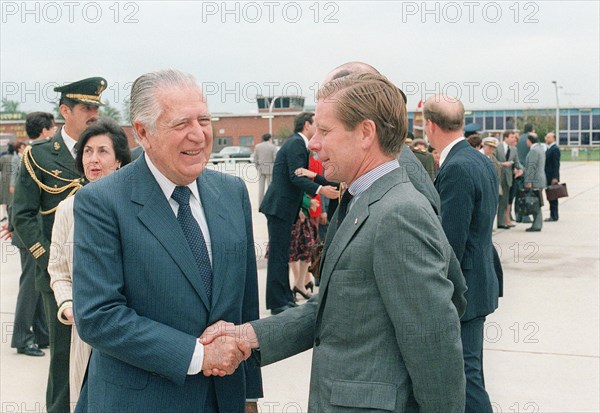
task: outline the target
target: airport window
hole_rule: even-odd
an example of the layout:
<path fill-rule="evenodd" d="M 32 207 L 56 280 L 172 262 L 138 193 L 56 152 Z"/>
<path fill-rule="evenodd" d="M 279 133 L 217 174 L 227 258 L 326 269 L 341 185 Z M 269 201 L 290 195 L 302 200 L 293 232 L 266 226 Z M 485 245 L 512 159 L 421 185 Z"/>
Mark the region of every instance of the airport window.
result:
<path fill-rule="evenodd" d="M 590 143 L 590 133 L 588 132 L 582 132 L 581 135 L 581 145 L 589 145 Z"/>
<path fill-rule="evenodd" d="M 239 139 L 239 146 L 241 146 L 250 147 L 254 145 L 254 137 L 252 136 L 240 136 Z"/>
<path fill-rule="evenodd" d="M 476 117 L 475 119 L 475 123 L 481 127 L 485 126 L 484 125 L 483 120 L 485 119 L 482 117 Z"/>
<path fill-rule="evenodd" d="M 575 130 L 579 129 L 579 116 L 577 115 L 573 115 L 573 113 L 570 117 L 570 128 L 571 130 Z"/>
<path fill-rule="evenodd" d="M 569 144 L 572 145 L 579 145 L 579 132 L 570 132 L 569 135 Z"/>
<path fill-rule="evenodd" d="M 500 129 L 498 130 L 504 129 L 504 120 L 503 116 L 496 116 L 496 129 Z"/>
<path fill-rule="evenodd" d="M 582 113 L 581 116 L 581 129 L 584 130 L 589 130 L 590 128 L 590 114 L 588 113 Z"/>
<path fill-rule="evenodd" d="M 592 117 L 592 129 L 596 130 L 600 130 L 600 114 L 594 114 Z"/>
<path fill-rule="evenodd" d="M 465 125 L 472 123 L 473 123 L 473 117 L 465 117 Z"/>
<path fill-rule="evenodd" d="M 600 144 L 600 132 L 593 132 L 592 135 L 592 143 L 595 144 Z"/>
<path fill-rule="evenodd" d="M 559 133 L 559 145 L 568 145 L 568 136 L 566 132 L 563 132 Z"/>
<path fill-rule="evenodd" d="M 494 118 L 491 116 L 485 118 L 485 128 L 486 130 L 490 130 L 494 129 Z"/>

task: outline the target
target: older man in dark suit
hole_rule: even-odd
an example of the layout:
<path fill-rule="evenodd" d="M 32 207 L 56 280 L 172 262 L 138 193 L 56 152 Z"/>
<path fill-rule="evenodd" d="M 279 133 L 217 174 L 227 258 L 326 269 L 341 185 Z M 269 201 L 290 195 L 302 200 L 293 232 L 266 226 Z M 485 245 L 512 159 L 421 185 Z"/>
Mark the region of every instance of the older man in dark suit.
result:
<path fill-rule="evenodd" d="M 219 345 L 202 345 L 197 338 L 213 321 L 222 320 L 238 323 L 258 318 L 258 287 L 250 202 L 245 185 L 241 179 L 205 169 L 212 147 L 211 115 L 200 87 L 192 76 L 174 69 L 144 74 L 134 82 L 131 92 L 131 116 L 138 141 L 146 150 L 135 162 L 80 191 L 75 199 L 74 258 L 73 286 L 75 317 L 81 339 L 93 346 L 88 375 L 88 398 L 79 400 L 80 407 L 103 412 L 244 412 L 246 408 L 256 411 L 255 399 L 262 396 L 260 370 L 254 365 L 244 362 L 244 368 L 234 370 L 243 359 L 235 343 L 220 340 Z M 211 378 L 199 373 L 214 368 L 234 375 Z"/>
<path fill-rule="evenodd" d="M 338 190 L 322 181 L 316 182 L 306 177 L 296 174 L 296 170 L 300 168 L 308 168 L 309 158 L 308 144 L 316 129 L 313 118 L 313 113 L 303 112 L 296 116 L 295 121 L 294 135 L 287 139 L 276 154 L 273 170 L 272 182 L 269 186 L 259 209 L 267 218 L 269 238 L 269 254 L 267 270 L 266 305 L 273 314 L 277 314 L 295 305 L 289 283 L 289 253 L 292 227 L 297 219 L 302 202 L 303 192 L 313 196 L 319 193 L 329 198 L 337 198 Z"/>
<path fill-rule="evenodd" d="M 468 288 L 466 295 L 467 309 L 461 320 L 461 331 L 466 379 L 466 411 L 479 413 L 492 412 L 491 403 L 484 384 L 483 369 L 483 333 L 485 318 L 497 308 L 499 293 L 499 269 L 495 269 L 495 256 L 492 241 L 492 227 L 498 204 L 498 177 L 495 167 L 487 157 L 470 146 L 463 136 L 464 108 L 459 100 L 443 95 L 436 95 L 427 100 L 424 106 L 425 131 L 432 145 L 441 151 L 440 166 L 435 184 L 441 198 L 442 224 L 447 237 L 460 263 Z"/>
<path fill-rule="evenodd" d="M 551 132 L 545 136 L 545 142 L 547 145 L 545 167 L 546 182 L 548 186 L 558 184 L 560 180 L 560 164 L 561 152 L 556 143 L 556 134 Z M 558 200 L 549 201 L 550 207 L 550 217 L 543 220 L 546 222 L 553 222 L 558 221 L 559 217 L 558 210 Z"/>

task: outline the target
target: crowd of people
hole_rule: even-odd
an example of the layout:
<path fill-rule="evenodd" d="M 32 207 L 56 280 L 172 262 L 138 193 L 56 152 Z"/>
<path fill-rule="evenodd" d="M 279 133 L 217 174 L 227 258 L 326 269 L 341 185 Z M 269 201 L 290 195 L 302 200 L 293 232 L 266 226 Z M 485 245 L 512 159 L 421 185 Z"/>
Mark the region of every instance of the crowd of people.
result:
<path fill-rule="evenodd" d="M 266 216 L 269 240 L 265 304 L 273 316 L 259 320 L 258 282 L 250 199 L 243 180 L 205 168 L 212 150 L 211 116 L 200 86 L 191 75 L 173 69 L 143 74 L 133 83 L 130 101 L 132 125 L 142 151 L 133 162 L 124 131 L 109 119 L 98 119 L 102 91 L 109 85 L 102 77 L 89 78 L 57 88 L 64 126 L 56 130 L 52 114 L 37 112 L 27 115 L 26 128 L 31 144 L 12 146 L 2 158 L 2 203 L 7 205 L 7 236 L 19 247 L 22 266 L 12 345 L 21 355 L 42 356 L 49 345 L 50 360 L 46 398 L 47 412 L 98 411 L 256 412 L 263 390 L 260 367 L 313 348 L 309 411 L 363 410 L 465 412 L 492 412 L 483 374 L 483 334 L 486 317 L 497 309 L 503 290 L 503 269 L 491 239 L 495 221 L 500 230 L 515 227 L 512 204 L 522 191 L 536 191 L 541 202 L 527 231 L 542 230 L 541 189 L 559 182 L 560 153 L 551 132 L 542 147 L 531 124 L 517 140 L 517 131 L 506 131 L 501 139 L 479 136 L 477 125 L 464 125 L 464 105 L 457 99 L 443 95 L 430 96 L 423 107 L 425 141 L 409 134 L 405 94 L 371 65 L 351 61 L 332 70 L 322 83 L 315 113 L 303 112 L 295 118 L 294 133 L 277 149 L 268 133 L 256 148 L 254 160 L 259 174 L 259 211 Z M 558 204 L 550 202 L 550 221 L 558 221 Z M 517 221 L 526 222 L 530 217 L 517 215 Z"/>

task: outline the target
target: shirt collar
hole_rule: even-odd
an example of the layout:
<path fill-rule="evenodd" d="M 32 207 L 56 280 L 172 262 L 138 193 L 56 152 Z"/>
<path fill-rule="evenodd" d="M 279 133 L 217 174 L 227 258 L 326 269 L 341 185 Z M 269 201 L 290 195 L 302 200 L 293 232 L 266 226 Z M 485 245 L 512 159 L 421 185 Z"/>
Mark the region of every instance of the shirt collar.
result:
<path fill-rule="evenodd" d="M 549 143 L 548 148 L 549 148 L 557 144 L 555 143 L 557 142 L 554 142 L 550 144 Z"/>
<path fill-rule="evenodd" d="M 355 198 L 359 197 L 363 193 L 375 182 L 380 178 L 392 171 L 399 168 L 399 163 L 397 159 L 393 159 L 379 166 L 364 174 L 354 181 L 348 188 L 349 193 Z"/>
<path fill-rule="evenodd" d="M 304 142 L 307 149 L 308 151 L 308 146 L 309 142 L 308 138 L 300 132 L 297 133 L 302 137 L 302 138 Z"/>
<path fill-rule="evenodd" d="M 61 130 L 61 135 L 65 144 L 69 150 L 69 151 L 75 158 L 74 148 L 77 142 L 77 141 L 72 138 L 72 137 L 68 135 L 64 127 L 62 127 Z"/>
<path fill-rule="evenodd" d="M 462 136 L 456 139 L 447 146 L 444 149 L 440 154 L 439 167 L 441 167 L 443 163 L 453 147 L 461 141 L 465 140 L 466 139 Z"/>
<path fill-rule="evenodd" d="M 174 190 L 177 185 L 164 176 L 152 162 L 149 157 L 147 153 L 144 153 L 144 157 L 151 172 L 154 177 L 159 185 L 163 193 L 167 200 L 171 199 Z M 199 193 L 197 184 L 195 180 L 186 186 L 191 190 L 192 195 L 199 201 L 200 201 Z"/>

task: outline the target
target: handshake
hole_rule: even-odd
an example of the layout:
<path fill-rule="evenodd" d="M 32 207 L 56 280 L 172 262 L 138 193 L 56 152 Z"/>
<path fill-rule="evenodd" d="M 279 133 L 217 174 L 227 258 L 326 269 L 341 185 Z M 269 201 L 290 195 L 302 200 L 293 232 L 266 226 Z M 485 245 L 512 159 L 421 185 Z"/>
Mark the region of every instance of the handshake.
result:
<path fill-rule="evenodd" d="M 251 354 L 251 350 L 259 346 L 258 339 L 252 326 L 248 323 L 236 326 L 235 324 L 223 321 L 219 321 L 206 329 L 197 340 L 203 345 L 204 353 L 202 371 L 205 376 L 223 376 L 232 374 L 238 367 L 241 362 L 248 359 Z"/>

